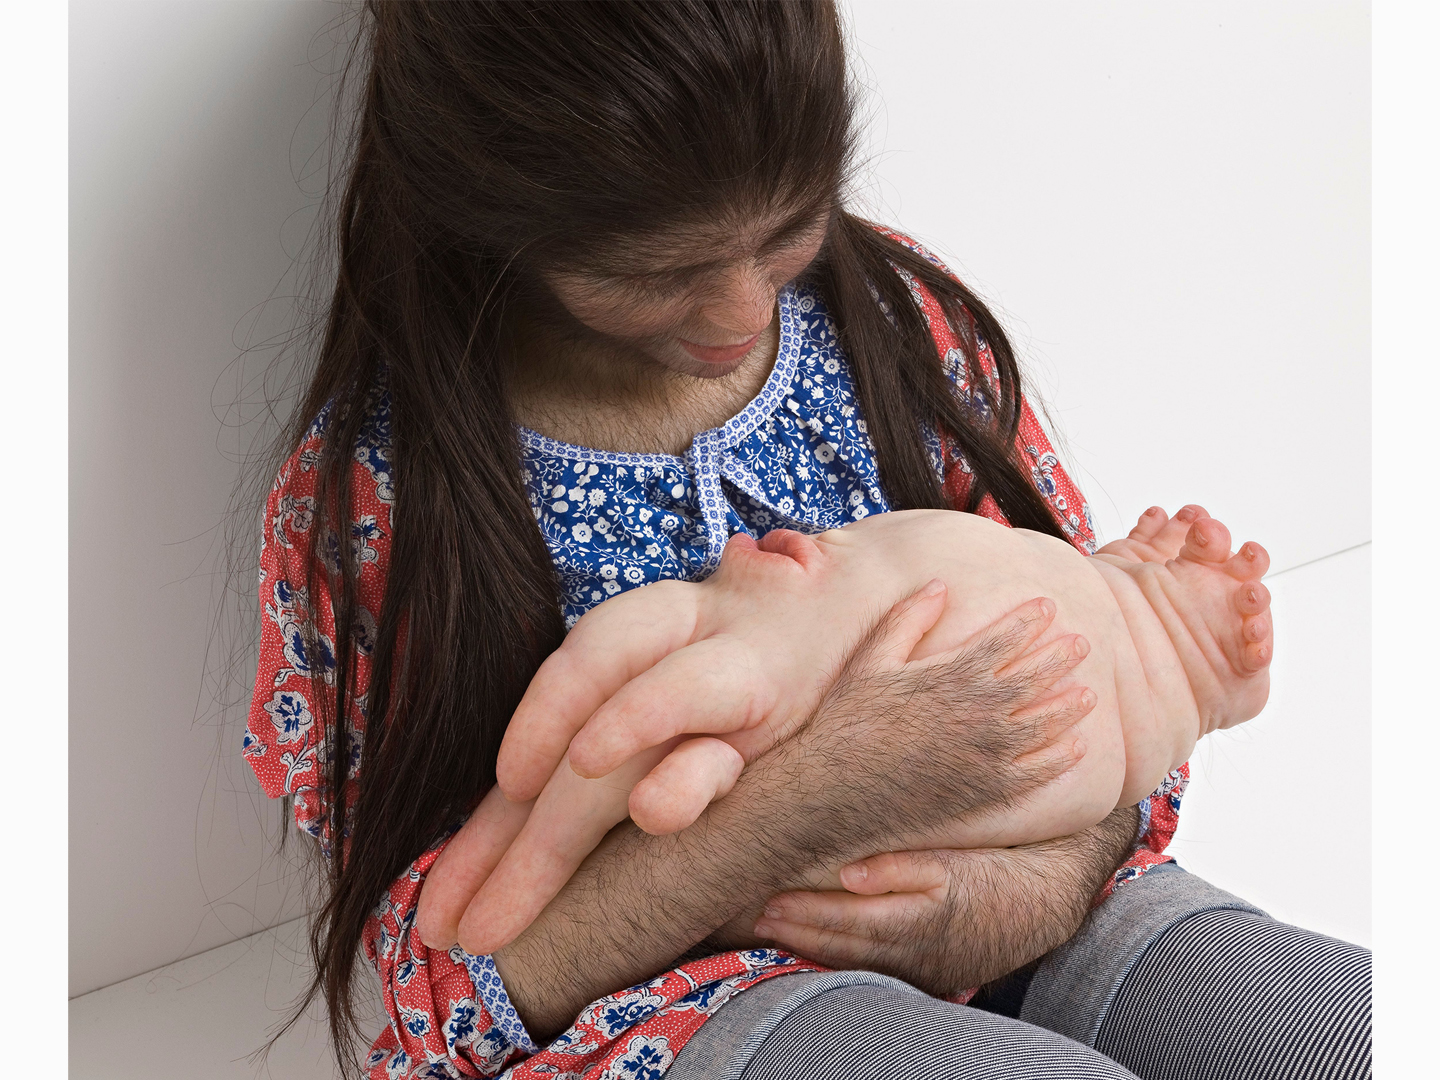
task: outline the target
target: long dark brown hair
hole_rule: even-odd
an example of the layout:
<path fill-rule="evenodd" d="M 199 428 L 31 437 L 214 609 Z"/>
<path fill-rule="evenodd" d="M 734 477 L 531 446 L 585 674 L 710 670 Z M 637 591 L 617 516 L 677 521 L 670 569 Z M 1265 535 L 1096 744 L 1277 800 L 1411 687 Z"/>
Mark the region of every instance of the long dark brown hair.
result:
<path fill-rule="evenodd" d="M 320 702 L 327 740 L 353 725 L 364 729 L 358 786 L 346 789 L 347 753 L 329 751 L 323 787 L 333 852 L 312 936 L 316 975 L 305 1002 L 323 993 L 341 1067 L 354 1060 L 353 976 L 364 923 L 389 885 L 492 785 L 499 742 L 529 678 L 564 634 L 553 567 L 526 498 L 504 377 L 510 325 L 538 288 L 538 269 L 600 266 L 618 242 L 684 225 L 797 207 L 832 213 L 824 246 L 805 276 L 819 288 L 838 323 L 888 497 L 896 509 L 945 506 L 921 436 L 923 422 L 948 433 L 973 467 L 972 506 L 988 491 L 1014 525 L 1061 534 L 1014 452 L 1022 381 L 1007 337 L 982 302 L 935 266 L 842 207 L 855 149 L 854 103 L 837 12 L 829 0 L 675 0 L 671 2 L 370 2 L 356 53 L 363 79 L 334 235 L 338 271 L 317 364 L 286 444 L 293 451 L 322 407 L 331 409 L 311 537 L 348 533 L 352 453 L 375 389 L 383 381 L 391 398 L 395 508 L 391 561 L 361 725 L 352 649 L 337 650 L 336 695 Z M 1000 377 L 983 411 L 959 404 L 925 323 L 897 267 L 932 291 L 957 331 L 978 386 L 977 330 L 992 348 Z M 355 569 L 344 558 L 326 583 L 334 602 L 337 643 L 349 642 L 356 615 Z M 330 571 L 311 554 L 310 595 Z"/>

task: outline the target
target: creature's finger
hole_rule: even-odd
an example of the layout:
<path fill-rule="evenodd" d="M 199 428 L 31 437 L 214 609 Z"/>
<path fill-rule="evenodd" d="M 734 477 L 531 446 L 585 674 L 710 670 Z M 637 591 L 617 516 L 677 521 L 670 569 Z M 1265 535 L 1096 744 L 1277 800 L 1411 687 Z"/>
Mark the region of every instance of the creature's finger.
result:
<path fill-rule="evenodd" d="M 674 652 L 618 689 L 591 717 L 570 743 L 569 760 L 579 776 L 603 777 L 644 750 L 681 735 L 706 733 L 720 734 L 747 729 L 769 714 L 775 702 L 776 686 L 743 640 L 720 633 Z"/>
<path fill-rule="evenodd" d="M 1271 601 L 1271 595 L 1267 587 L 1259 581 L 1244 582 L 1235 592 L 1235 607 L 1242 616 L 1258 615 L 1264 612 L 1269 608 Z"/>
<path fill-rule="evenodd" d="M 523 801 L 535 798 L 556 769 L 573 738 L 594 713 L 625 684 L 689 642 L 697 620 L 694 587 L 678 582 L 662 582 L 614 597 L 585 615 L 535 674 L 508 725 L 497 759 L 497 781 L 510 800 Z"/>
<path fill-rule="evenodd" d="M 587 856 L 601 842 L 610 829 L 627 817 L 629 791 L 672 747 L 668 743 L 634 759 L 610 775 L 597 780 L 581 779 L 564 760 L 537 800 L 520 833 L 470 903 L 460 921 L 458 936 L 462 946 L 475 955 L 492 953 L 517 938 L 561 890 Z"/>
<path fill-rule="evenodd" d="M 421 941 L 431 949 L 446 950 L 458 941 L 460 923 L 467 906 L 488 878 L 528 819 L 534 801 L 516 804 L 506 799 L 497 785 L 490 790 L 464 825 L 449 842 L 427 874 L 418 902 L 415 926 Z"/>
<path fill-rule="evenodd" d="M 1231 538 L 1228 528 L 1221 522 L 1211 517 L 1200 517 L 1193 522 L 1182 547 L 1180 557 L 1195 561 L 1215 564 L 1227 561 L 1231 554 Z"/>
<path fill-rule="evenodd" d="M 1270 557 L 1263 546 L 1253 541 L 1246 541 L 1226 564 L 1226 571 L 1240 581 L 1259 580 L 1269 571 Z"/>
<path fill-rule="evenodd" d="M 654 835 L 662 835 L 679 831 L 694 822 L 710 803 L 729 793 L 746 764 L 739 752 L 726 741 L 700 736 L 683 741 L 632 790 L 629 800 L 630 815 L 638 827 Z"/>
<path fill-rule="evenodd" d="M 1072 727 L 1071 733 L 1039 748 L 1022 754 L 1015 759 L 1021 774 L 1033 785 L 1048 783 L 1077 766 L 1083 759 L 1088 749 L 1087 741 Z"/>

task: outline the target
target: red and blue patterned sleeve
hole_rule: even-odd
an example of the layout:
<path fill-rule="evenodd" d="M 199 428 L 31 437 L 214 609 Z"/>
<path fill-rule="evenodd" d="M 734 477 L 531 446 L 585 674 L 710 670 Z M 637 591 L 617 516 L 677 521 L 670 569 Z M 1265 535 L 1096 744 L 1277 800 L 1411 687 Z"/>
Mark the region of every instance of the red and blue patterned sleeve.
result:
<path fill-rule="evenodd" d="M 424 879 L 444 844 L 419 857 L 381 898 L 363 930 L 363 951 L 377 973 L 389 1022 L 373 1043 L 367 1062 L 370 1080 L 491 1076 L 510 1066 L 513 1080 L 570 1075 L 645 1075 L 665 1068 L 703 1022 L 730 997 L 760 981 L 787 971 L 824 969 L 776 950 L 760 949 L 725 953 L 686 965 L 592 1003 L 568 1030 L 542 1050 L 532 1042 L 489 956 L 472 956 L 457 946 L 445 952 L 429 950 L 414 932 L 414 920 Z M 393 497 L 385 432 L 363 438 L 352 467 L 351 535 L 346 549 L 333 536 L 313 545 L 321 561 L 308 594 L 304 560 L 316 522 L 316 472 L 325 427 L 323 415 L 280 472 L 265 509 L 260 578 L 263 621 L 257 682 L 242 750 L 268 796 L 291 796 L 298 827 L 317 838 L 328 858 L 334 850 L 317 770 L 324 766 L 316 703 L 320 694 L 332 694 L 336 650 L 333 609 L 325 583 L 342 551 L 357 562 L 359 613 L 353 642 L 357 696 L 368 692 L 375 629 L 389 564 Z M 360 775 L 360 730 L 341 740 L 350 759 L 350 784 Z M 303 632 L 314 618 L 314 635 Z"/>
<path fill-rule="evenodd" d="M 1016 439 L 1016 456 L 1029 470 L 1033 483 L 1049 505 L 1065 537 L 1081 552 L 1089 556 L 1097 551 L 1098 540 L 1088 503 L 1057 455 L 1048 436 L 1030 404 L 1022 400 L 1020 421 Z M 1165 852 L 1177 828 L 1180 803 L 1190 775 L 1188 763 L 1171 772 L 1158 789 L 1139 804 L 1140 824 L 1130 858 L 1118 869 L 1097 898 L 1097 903 L 1108 897 L 1116 886 L 1132 880 L 1158 864 L 1174 861 Z M 998 368 L 989 345 L 972 324 L 964 329 L 975 337 L 980 373 L 987 385 L 984 389 L 975 387 L 957 334 L 944 315 L 938 300 L 910 275 L 900 271 L 925 316 L 942 361 L 962 400 L 973 407 L 988 408 L 988 393 L 998 385 Z M 941 450 L 942 489 L 951 507 L 966 506 L 973 481 L 969 465 L 954 446 L 946 443 Z M 987 493 L 973 511 L 1003 524 L 1010 525 L 992 496 Z M 953 277 L 947 267 L 912 239 L 890 231 L 886 233 L 917 252 Z"/>
<path fill-rule="evenodd" d="M 391 547 L 393 498 L 387 444 L 370 438 L 357 448 L 351 468 L 353 497 L 348 538 L 327 536 L 312 544 L 316 527 L 316 474 L 325 422 L 323 415 L 279 473 L 265 508 L 259 584 L 262 621 L 259 667 L 242 751 L 268 797 L 291 796 L 297 826 L 320 841 L 327 858 L 335 855 L 320 778 L 330 746 L 348 755 L 351 786 L 359 775 L 362 731 L 357 727 L 330 741 L 321 739 L 319 697 L 332 695 L 337 647 L 351 649 L 362 716 Z M 377 904 L 363 931 L 363 950 L 378 974 L 390 1024 L 374 1043 L 367 1066 L 373 1080 L 409 1076 L 489 1076 L 535 1048 L 509 1001 L 490 958 L 427 950 L 412 929 L 424 876 L 442 848 L 437 847 L 418 859 Z M 349 643 L 336 643 L 334 612 L 326 583 L 341 557 L 351 558 L 358 572 L 356 629 Z M 306 553 L 313 549 L 319 562 L 307 592 Z"/>

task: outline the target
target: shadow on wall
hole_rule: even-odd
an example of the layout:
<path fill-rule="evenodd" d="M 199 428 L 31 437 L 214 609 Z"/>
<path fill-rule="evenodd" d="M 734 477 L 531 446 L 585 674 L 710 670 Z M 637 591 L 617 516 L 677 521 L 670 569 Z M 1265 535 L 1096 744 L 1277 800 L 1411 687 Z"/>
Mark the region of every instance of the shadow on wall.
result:
<path fill-rule="evenodd" d="M 281 808 L 263 797 L 238 751 L 254 672 L 259 500 L 270 482 L 260 461 L 291 395 L 294 356 L 283 348 L 303 307 L 296 299 L 307 273 L 300 262 L 326 179 L 331 97 L 349 23 L 338 3 L 257 3 L 76 3 L 71 8 L 70 759 L 70 993 L 84 993 L 280 923 L 306 909 L 296 861 L 308 840 L 277 854 Z M 248 467 L 250 487 L 235 487 Z"/>

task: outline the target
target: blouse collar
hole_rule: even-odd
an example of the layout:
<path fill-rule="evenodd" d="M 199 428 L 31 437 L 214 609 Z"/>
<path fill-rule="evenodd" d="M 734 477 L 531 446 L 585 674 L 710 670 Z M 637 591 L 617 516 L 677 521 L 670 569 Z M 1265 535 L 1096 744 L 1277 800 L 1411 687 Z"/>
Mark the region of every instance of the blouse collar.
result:
<path fill-rule="evenodd" d="M 801 356 L 801 339 L 797 324 L 795 285 L 792 280 L 779 291 L 778 300 L 780 327 L 777 357 L 771 372 L 754 398 L 738 413 L 719 426 L 697 433 L 686 455 L 630 453 L 606 451 L 553 439 L 518 423 L 514 426 L 522 446 L 544 455 L 572 460 L 648 466 L 683 465 L 697 447 L 702 445 L 720 452 L 731 450 L 756 430 L 775 413 L 793 385 Z"/>

